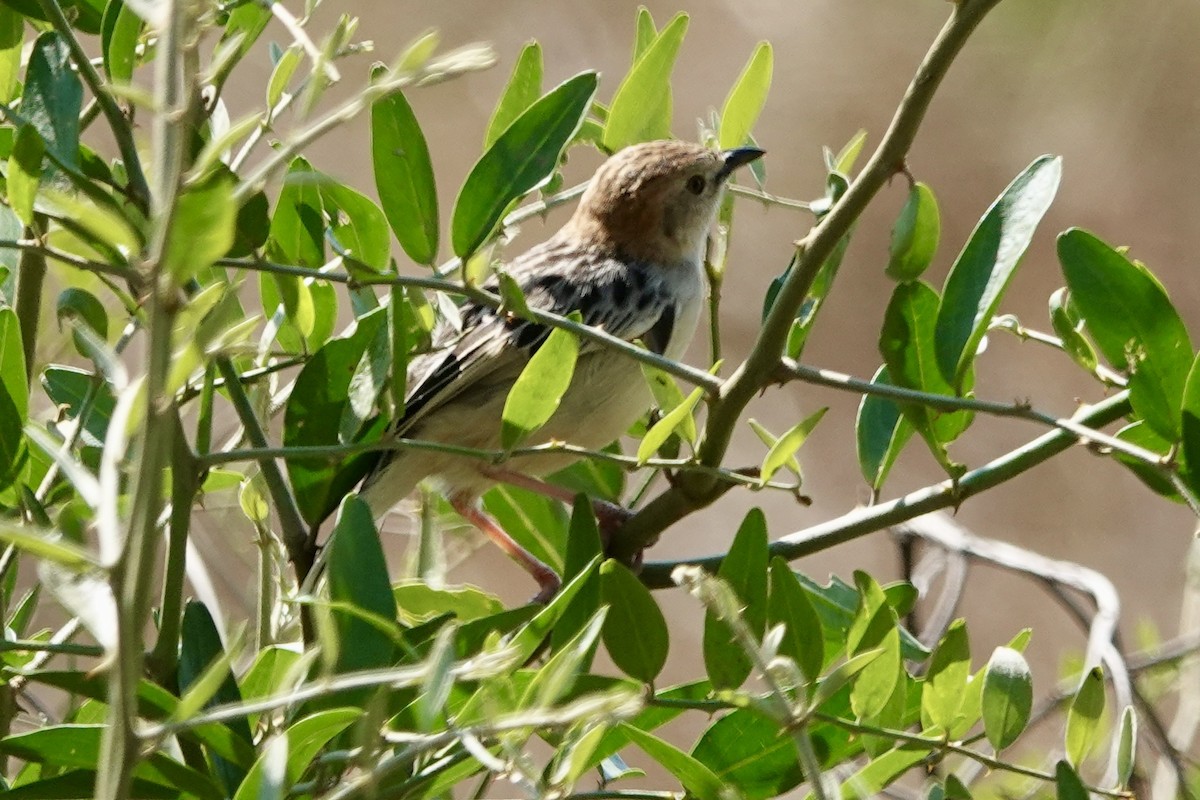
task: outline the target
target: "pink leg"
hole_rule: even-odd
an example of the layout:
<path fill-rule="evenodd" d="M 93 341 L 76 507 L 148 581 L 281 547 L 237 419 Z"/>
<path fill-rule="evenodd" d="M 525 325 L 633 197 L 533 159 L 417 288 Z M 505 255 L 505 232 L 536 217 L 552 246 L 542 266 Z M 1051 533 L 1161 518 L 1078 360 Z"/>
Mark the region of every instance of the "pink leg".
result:
<path fill-rule="evenodd" d="M 534 477 L 516 471 L 494 466 L 483 466 L 480 471 L 486 476 L 500 482 L 520 488 L 569 504 L 574 502 L 576 493 L 569 489 L 551 484 Z M 592 499 L 592 503 L 599 527 L 603 544 L 607 546 L 613 535 L 632 515 L 630 511 L 619 505 L 603 500 Z"/>
<path fill-rule="evenodd" d="M 476 527 L 490 539 L 507 555 L 514 560 L 536 580 L 540 588 L 539 592 L 533 602 L 546 603 L 556 594 L 561 585 L 561 580 L 555 572 L 518 543 L 493 519 L 474 505 L 473 498 L 463 495 L 455 495 L 450 498 L 451 505 L 461 516 Z"/>

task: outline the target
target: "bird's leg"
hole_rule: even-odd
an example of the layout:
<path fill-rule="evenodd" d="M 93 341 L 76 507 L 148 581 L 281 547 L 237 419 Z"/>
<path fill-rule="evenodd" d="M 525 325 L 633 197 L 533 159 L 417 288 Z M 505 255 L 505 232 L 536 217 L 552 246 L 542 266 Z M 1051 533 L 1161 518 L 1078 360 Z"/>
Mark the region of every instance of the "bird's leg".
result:
<path fill-rule="evenodd" d="M 554 597 L 561 585 L 560 577 L 547 565 L 514 540 L 496 521 L 475 506 L 473 497 L 460 494 L 448 498 L 453 509 L 488 537 L 507 555 L 514 560 L 536 580 L 540 588 L 539 593 L 534 597 L 534 602 L 545 603 Z"/>
<path fill-rule="evenodd" d="M 499 482 L 514 486 L 569 504 L 573 503 L 577 493 L 564 487 L 554 485 L 523 473 L 494 466 L 486 466 L 481 471 L 488 477 Z M 601 536 L 602 544 L 607 548 L 613 536 L 629 518 L 633 516 L 633 512 L 617 504 L 605 500 L 591 499 Z"/>

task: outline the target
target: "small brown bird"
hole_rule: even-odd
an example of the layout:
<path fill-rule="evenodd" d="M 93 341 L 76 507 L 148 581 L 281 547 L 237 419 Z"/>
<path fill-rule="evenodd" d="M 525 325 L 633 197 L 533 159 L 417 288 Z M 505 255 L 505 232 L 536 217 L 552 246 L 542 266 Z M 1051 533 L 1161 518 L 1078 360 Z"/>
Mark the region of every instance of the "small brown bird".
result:
<path fill-rule="evenodd" d="M 504 270 L 520 285 L 529 306 L 563 315 L 577 310 L 585 323 L 628 341 L 640 339 L 649 349 L 673 359 L 680 358 L 693 336 L 704 300 L 703 248 L 731 171 L 762 156 L 758 148 L 741 148 L 720 152 L 682 141 L 656 141 L 626 147 L 599 167 L 572 218 L 553 237 L 514 259 Z M 546 327 L 469 302 L 462 309 L 463 329 L 439 332 L 432 351 L 410 362 L 405 415 L 393 423 L 391 435 L 487 450 L 500 450 L 501 414 L 507 395 L 531 356 L 550 333 Z M 570 453 L 521 458 L 518 472 L 477 459 L 424 450 L 402 449 L 386 455 L 363 483 L 363 496 L 378 519 L 413 490 L 420 480 L 435 475 L 453 507 L 529 571 L 541 586 L 540 599 L 549 599 L 559 588 L 559 576 L 522 547 L 476 505 L 481 494 L 499 481 L 569 500 L 571 493 L 536 479 L 578 460 Z M 564 441 L 588 448 L 601 448 L 622 435 L 652 404 L 638 361 L 597 343 L 582 341 L 573 377 L 555 413 L 530 443 Z"/>

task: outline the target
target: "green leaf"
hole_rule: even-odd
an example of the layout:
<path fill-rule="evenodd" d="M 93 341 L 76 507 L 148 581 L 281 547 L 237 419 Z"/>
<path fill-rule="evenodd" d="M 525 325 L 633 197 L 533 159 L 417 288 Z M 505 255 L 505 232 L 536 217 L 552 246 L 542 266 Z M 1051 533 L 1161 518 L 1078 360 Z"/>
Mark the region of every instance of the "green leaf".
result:
<path fill-rule="evenodd" d="M 488 124 L 484 142 L 485 149 L 491 147 L 507 127 L 537 100 L 542 94 L 543 58 L 541 45 L 535 41 L 529 41 L 523 48 L 517 59 L 511 76 Z"/>
<path fill-rule="evenodd" d="M 647 432 L 639 444 L 636 457 L 639 463 L 644 463 L 655 455 L 676 429 L 687 426 L 689 419 L 694 430 L 695 425 L 692 415 L 695 408 L 705 392 L 701 387 L 697 387 L 689 394 L 687 398 L 656 422 Z"/>
<path fill-rule="evenodd" d="M 25 372 L 25 361 L 19 321 L 14 310 L 6 306 L 0 306 L 0 487 L 9 485 L 16 477 L 24 463 L 24 436 L 23 429 L 28 417 L 28 391 Z"/>
<path fill-rule="evenodd" d="M 390 262 L 390 242 L 386 217 L 380 208 L 366 196 L 328 176 L 324 176 L 319 190 L 326 212 L 337 218 L 330 231 L 335 251 L 379 272 L 386 271 Z"/>
<path fill-rule="evenodd" d="M 103 69 L 113 83 L 124 84 L 131 82 L 133 71 L 138 62 L 136 49 L 143 25 L 142 19 L 121 0 L 110 0 L 105 7 L 101 29 L 101 46 Z"/>
<path fill-rule="evenodd" d="M 489 491 L 483 499 L 485 509 L 511 537 L 532 554 L 558 572 L 563 564 L 567 535 L 567 519 L 561 503 L 530 491 L 513 486 L 501 485 Z"/>
<path fill-rule="evenodd" d="M 687 400 L 672 376 L 665 372 L 649 365 L 644 363 L 640 365 L 658 408 L 664 415 L 668 414 Z M 697 436 L 695 421 L 689 413 L 681 419 L 680 424 L 676 429 L 681 437 L 691 444 L 695 444 Z"/>
<path fill-rule="evenodd" d="M 635 42 L 632 63 L 636 63 L 653 43 L 657 37 L 658 33 L 650 11 L 644 6 L 639 6 L 636 19 Z"/>
<path fill-rule="evenodd" d="M 789 735 L 780 735 L 779 724 L 750 709 L 737 709 L 717 720 L 702 734 L 691 753 L 692 758 L 705 765 L 721 780 L 747 800 L 764 800 L 784 794 L 803 781 L 803 773 L 798 761 L 796 746 Z"/>
<path fill-rule="evenodd" d="M 740 526 L 727 554 L 720 565 L 718 576 L 725 581 L 737 596 L 743 612 L 742 620 L 756 637 L 761 638 L 766 625 L 768 589 L 767 573 L 768 563 L 768 536 L 766 519 L 761 509 L 753 508 L 747 514 Z M 750 657 L 736 639 L 727 621 L 723 619 L 711 607 L 706 610 L 703 638 L 703 656 L 707 673 L 715 689 L 735 689 L 741 686 L 751 672 L 752 664 Z"/>
<path fill-rule="evenodd" d="M 553 416 L 570 384 L 579 350 L 578 338 L 571 332 L 561 328 L 555 328 L 528 361 L 507 395 L 502 414 L 501 445 L 506 450 L 511 449 L 541 427 Z"/>
<path fill-rule="evenodd" d="M 614 94 L 604 131 L 603 146 L 609 152 L 614 152 L 634 143 L 657 139 L 669 138 L 673 111 L 670 80 L 673 67 L 689 21 L 688 15 L 680 12 L 666 25 L 651 44 L 637 60 Z"/>
<path fill-rule="evenodd" d="M 402 621 L 408 626 L 416 626 L 448 613 L 452 613 L 457 621 L 466 622 L 499 613 L 505 609 L 503 603 L 493 595 L 477 587 L 469 585 L 436 588 L 421 580 L 410 579 L 395 583 L 392 588 L 394 600 Z"/>
<path fill-rule="evenodd" d="M 823 417 L 828 408 L 823 407 L 794 426 L 774 443 L 765 457 L 760 470 L 760 481 L 764 483 L 770 480 L 779 469 L 792 461 L 794 455 L 804 443 L 810 434 Z"/>
<path fill-rule="evenodd" d="M 721 115 L 720 130 L 718 140 L 721 149 L 737 148 L 745 144 L 764 105 L 771 85 L 773 66 L 773 49 L 769 42 L 763 41 L 758 44 L 726 99 Z"/>
<path fill-rule="evenodd" d="M 71 65 L 69 48 L 61 36 L 54 32 L 44 32 L 35 41 L 29 60 L 21 106 L 21 116 L 36 128 L 49 152 L 68 167 L 77 169 L 79 164 L 79 117 L 82 106 L 82 86 Z"/>
<path fill-rule="evenodd" d="M 1103 674 L 1099 667 L 1094 667 L 1085 675 L 1068 711 L 1065 738 L 1067 759 L 1077 769 L 1090 753 L 1099 739 L 1101 719 L 1105 703 L 1105 690 Z"/>
<path fill-rule="evenodd" d="M 328 577 L 330 602 L 337 604 L 345 603 L 384 620 L 396 620 L 396 607 L 389 581 L 386 561 L 369 507 L 355 495 L 350 495 L 342 502 L 328 547 Z M 333 616 L 337 634 L 338 658 L 335 671 L 342 673 L 357 670 L 390 666 L 393 662 L 394 644 L 389 636 L 359 616 L 334 609 Z M 347 694 L 361 699 L 367 692 Z M 349 701 L 342 695 L 343 704 Z"/>
<path fill-rule="evenodd" d="M 889 252 L 889 261 L 885 269 L 887 276 L 899 281 L 917 280 L 932 262 L 938 246 L 940 235 L 940 215 L 936 199 L 930 187 L 922 182 L 913 182 L 908 198 L 892 230 Z"/>
<path fill-rule="evenodd" d="M 42 172 L 42 164 L 45 152 L 45 145 L 39 132 L 31 125 L 24 125 L 17 129 L 13 150 L 8 162 L 7 189 L 10 207 L 24 225 L 29 226 L 33 223 L 34 203 Z"/>
<path fill-rule="evenodd" d="M 300 372 L 285 408 L 283 442 L 286 447 L 330 445 L 346 443 L 344 418 L 351 404 L 352 380 L 360 363 L 377 338 L 384 335 L 384 309 L 378 309 L 358 319 L 352 332 L 347 337 L 332 340 L 317 351 Z M 363 477 L 374 461 L 369 454 L 348 459 L 338 469 L 325 458 L 288 458 L 286 464 L 301 512 L 309 523 L 320 522 L 336 507 L 342 497 Z"/>
<path fill-rule="evenodd" d="M 0 102 L 9 103 L 17 96 L 17 92 L 24 31 L 24 20 L 19 13 L 6 5 L 0 5 Z"/>
<path fill-rule="evenodd" d="M 960 711 L 962 701 L 970 674 L 970 662 L 969 639 L 964 620 L 958 619 L 952 623 L 934 651 L 924 684 L 921 699 L 921 713 L 923 728 L 937 727 L 947 731 L 951 730 Z"/>
<path fill-rule="evenodd" d="M 882 487 L 895 461 L 913 433 L 913 426 L 904 416 L 899 406 L 892 400 L 877 395 L 865 394 L 859 405 L 855 426 L 858 459 L 861 473 L 873 492 L 878 492 Z M 885 364 L 878 369 L 872 379 L 872 384 L 891 385 L 888 369 Z"/>
<path fill-rule="evenodd" d="M 1184 500 L 1167 473 L 1143 460 L 1114 450 L 1113 457 L 1125 466 L 1156 494 L 1181 504 Z M 1154 452 L 1167 459 L 1173 444 L 1160 435 L 1143 420 L 1138 420 L 1118 429 L 1116 438 Z M 1197 477 L 1189 466 L 1189 426 L 1187 405 L 1189 401 L 1185 391 L 1182 447 L 1176 451 L 1176 463 L 1179 476 L 1190 486 L 1196 485 Z M 1198 455 L 1192 450 L 1192 456 Z"/>
<path fill-rule="evenodd" d="M 305 771 L 313 765 L 313 761 L 326 745 L 348 727 L 363 716 L 360 708 L 335 708 L 309 715 L 291 725 L 286 731 L 287 756 L 284 780 L 288 789 L 299 782 Z M 269 746 L 255 763 L 234 795 L 234 800 L 255 800 L 260 797 L 259 789 L 266 777 L 270 752 Z"/>
<path fill-rule="evenodd" d="M 1148 270 L 1087 232 L 1074 227 L 1058 238 L 1058 254 L 1068 288 L 1093 340 L 1108 360 L 1118 369 L 1130 372 L 1130 400 L 1136 413 L 1161 435 L 1173 442 L 1180 437 L 1180 410 L 1187 376 L 1192 364 L 1193 349 L 1185 326 L 1162 286 Z"/>
<path fill-rule="evenodd" d="M 917 281 L 899 284 L 895 289 L 886 311 L 879 342 L 879 349 L 887 365 L 889 377 L 895 385 L 934 394 L 952 395 L 956 392 L 938 369 L 936 353 L 938 338 L 935 328 L 939 299 L 935 290 L 926 283 Z M 964 468 L 950 459 L 945 447 L 971 423 L 971 413 L 963 411 L 949 413 L 939 412 L 917 403 L 901 403 L 900 407 L 905 416 L 926 441 L 935 457 L 950 475 L 961 474 Z"/>
<path fill-rule="evenodd" d="M 299 44 L 293 44 L 284 50 L 275 63 L 267 85 L 266 102 L 266 109 L 273 109 L 283 97 L 292 78 L 303 56 L 303 50 Z"/>
<path fill-rule="evenodd" d="M 981 703 L 985 732 L 994 749 L 998 752 L 1013 743 L 1024 730 L 1029 721 L 1032 705 L 1032 677 L 1024 657 L 1016 650 L 1006 647 L 997 647 L 984 671 Z"/>
<path fill-rule="evenodd" d="M 565 582 L 580 574 L 591 564 L 603 557 L 603 546 L 591 501 L 585 494 L 578 494 L 573 505 L 567 540 L 562 577 Z M 556 652 L 581 630 L 601 606 L 601 591 L 598 577 L 593 577 L 581 588 L 578 596 L 569 606 L 552 634 L 551 645 Z"/>
<path fill-rule="evenodd" d="M 595 73 L 584 72 L 569 79 L 539 99 L 510 124 L 473 167 L 458 195 L 451 224 L 451 237 L 455 254 L 464 259 L 473 254 L 489 237 L 511 202 L 539 186 L 553 174 L 563 150 L 579 128 L 596 91 L 597 77 Z"/>
<path fill-rule="evenodd" d="M 885 707 L 895 688 L 901 669 L 900 639 L 897 616 L 877 582 L 863 571 L 855 571 L 855 578 L 860 594 L 860 606 L 847 635 L 846 648 L 849 654 L 856 655 L 882 648 L 881 656 L 874 659 L 856 676 L 851 695 L 851 707 L 860 718 L 873 717 Z"/>
<path fill-rule="evenodd" d="M 820 675 L 824 665 L 824 637 L 820 620 L 808 595 L 787 563 L 780 557 L 776 556 L 770 562 L 770 597 L 768 607 L 768 621 L 772 626 L 781 624 L 785 625 L 785 634 L 779 646 L 780 654 L 792 658 L 808 681 L 813 684 Z"/>
<path fill-rule="evenodd" d="M 1076 772 L 1067 761 L 1059 761 L 1056 766 L 1055 776 L 1056 780 L 1056 800 L 1090 800 L 1091 796 Z"/>
<path fill-rule="evenodd" d="M 1118 785 L 1122 788 L 1127 788 L 1132 777 L 1135 764 L 1138 736 L 1138 722 L 1135 710 L 1132 706 L 1126 706 L 1122 713 L 1118 735 L 1117 758 L 1117 771 Z"/>
<path fill-rule="evenodd" d="M 1066 288 L 1062 287 L 1052 293 L 1049 299 L 1049 311 L 1052 328 L 1062 342 L 1063 349 L 1077 364 L 1090 372 L 1095 371 L 1098 364 L 1097 354 L 1091 344 L 1083 333 L 1084 324 L 1070 299 Z"/>
<path fill-rule="evenodd" d="M 233 179 L 219 173 L 202 184 L 187 188 L 178 198 L 164 257 L 164 267 L 175 279 L 177 285 L 183 285 L 200 271 L 209 267 L 228 252 L 234 242 L 237 211 L 233 198 Z"/>
<path fill-rule="evenodd" d="M 185 720 L 195 712 L 184 709 L 188 699 L 200 690 L 205 696 L 204 709 L 220 704 L 241 702 L 242 697 L 229 666 L 229 658 L 224 649 L 220 635 L 206 606 L 196 600 L 186 603 L 181 626 L 181 646 L 178 670 L 178 684 L 183 697 L 172 717 Z M 209 756 L 227 797 L 246 779 L 246 769 L 210 750 Z M 237 718 L 225 723 L 231 733 L 249 745 L 254 741 L 246 718 Z M 209 681 L 211 686 L 200 687 L 201 681 Z M 214 664 L 219 668 L 213 672 Z"/>
<path fill-rule="evenodd" d="M 42 387 L 53 404 L 63 408 L 69 419 L 77 419 L 83 407 L 84 401 L 91 392 L 96 392 L 96 397 L 84 422 L 83 444 L 100 448 L 105 441 L 107 430 L 115 405 L 115 400 L 110 386 L 88 372 L 70 367 L 51 365 L 45 369 L 41 377 Z M 5 350 L 0 350 L 0 375 L 7 375 L 12 356 Z"/>
<path fill-rule="evenodd" d="M 617 667 L 630 676 L 646 683 L 652 683 L 664 666 L 669 649 L 669 631 L 661 611 L 648 590 L 628 568 L 616 561 L 608 560 L 600 568 L 601 593 L 604 602 L 610 609 L 603 628 L 603 639 L 610 656 Z"/>
<path fill-rule="evenodd" d="M 882 790 L 891 784 L 930 755 L 932 749 L 928 746 L 911 743 L 901 744 L 884 754 L 875 758 L 856 772 L 847 777 L 842 785 L 841 797 L 845 800 L 864 800 L 880 796 Z"/>
<path fill-rule="evenodd" d="M 599 557 L 590 563 L 571 580 L 566 581 L 548 605 L 541 609 L 518 631 L 509 638 L 510 645 L 516 652 L 517 659 L 523 661 L 531 657 L 541 645 L 554 627 L 562 618 L 565 612 L 596 572 L 599 562 Z M 613 612 L 609 611 L 608 620 L 613 619 Z"/>
<path fill-rule="evenodd" d="M 60 293 L 56 305 L 56 313 L 59 323 L 70 322 L 87 326 L 100 341 L 106 341 L 108 334 L 108 318 L 106 310 L 100 300 L 89 291 L 71 286 Z M 85 357 L 89 357 L 89 348 L 76 330 L 73 335 L 75 349 Z"/>
<path fill-rule="evenodd" d="M 438 250 L 439 218 L 436 184 L 427 143 L 413 110 L 403 94 L 396 92 L 373 103 L 371 109 L 371 149 L 376 189 L 386 218 L 405 253 L 417 263 L 432 264 L 436 259 Z"/>
<path fill-rule="evenodd" d="M 725 786 L 721 779 L 704 763 L 663 740 L 627 723 L 622 723 L 616 728 L 676 778 L 688 794 L 704 800 L 720 800 L 724 797 Z"/>
<path fill-rule="evenodd" d="M 961 393 L 968 390 L 968 375 L 983 337 L 1038 224 L 1048 209 L 1060 183 L 1062 168 L 1061 157 L 1041 156 L 1017 176 L 985 213 L 949 273 L 943 290 L 943 300 L 936 324 L 936 345 L 937 363 L 943 376 Z"/>

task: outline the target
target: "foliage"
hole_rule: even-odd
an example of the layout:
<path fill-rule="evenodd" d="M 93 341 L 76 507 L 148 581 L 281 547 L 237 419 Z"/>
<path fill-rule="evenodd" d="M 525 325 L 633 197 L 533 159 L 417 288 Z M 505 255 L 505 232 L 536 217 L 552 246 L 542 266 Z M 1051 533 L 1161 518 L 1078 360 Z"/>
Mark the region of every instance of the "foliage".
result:
<path fill-rule="evenodd" d="M 798 362 L 863 210 L 898 167 L 954 54 L 997 0 L 959 0 L 884 139 L 856 172 L 865 136 L 826 154 L 824 196 L 808 204 L 767 194 L 761 164 L 725 205 L 709 251 L 712 368 L 680 364 L 528 305 L 501 273 L 499 295 L 479 287 L 517 223 L 579 197 L 558 170 L 568 154 L 671 135 L 671 73 L 690 21 L 682 12 L 660 27 L 645 8 L 638 11 L 633 64 L 618 81 L 586 71 L 547 89 L 540 44 L 522 50 L 451 212 L 440 210 L 429 146 L 409 97 L 493 64 L 486 46 L 444 51 L 436 33 L 422 34 L 338 103 L 326 93 L 366 48 L 347 15 L 319 38 L 281 3 L 118 0 L 4 0 L 0 5 L 0 510 L 0 756 L 5 797 L 436 797 L 485 791 L 501 778 L 531 796 L 622 795 L 652 762 L 669 796 L 768 798 L 800 787 L 813 798 L 874 796 L 903 778 L 928 797 L 1127 796 L 1151 774 L 1135 757 L 1153 741 L 1188 794 L 1191 779 L 1163 733 L 1143 674 L 1182 656 L 1144 654 L 1137 674 L 1113 640 L 1113 619 L 1097 612 L 1086 658 L 1046 704 L 1036 703 L 1022 632 L 990 654 L 974 651 L 963 619 L 915 635 L 904 622 L 919 600 L 911 584 L 883 585 L 864 572 L 822 584 L 790 567 L 790 559 L 957 504 L 1084 441 L 1132 469 L 1159 495 L 1199 508 L 1200 370 L 1186 327 L 1151 270 L 1092 233 L 1071 228 L 1057 240 L 1065 287 L 1051 297 L 1051 336 L 999 314 L 1006 290 L 1063 176 L 1059 158 L 1039 156 L 986 208 L 941 288 L 920 279 L 940 246 L 941 217 L 933 188 L 912 178 L 884 269 L 898 282 L 879 329 L 880 369 L 870 381 L 830 374 Z M 402 412 L 406 366 L 466 297 L 556 329 L 506 399 L 504 452 L 473 454 L 494 461 L 571 448 L 584 460 L 554 478 L 565 490 L 620 504 L 644 496 L 660 472 L 671 480 L 605 544 L 586 498 L 571 510 L 511 486 L 493 490 L 485 505 L 523 545 L 563 574 L 564 586 L 547 605 L 509 609 L 481 588 L 443 586 L 438 565 L 443 509 L 427 495 L 414 573 L 389 576 L 372 515 L 352 491 L 368 470 L 389 419 Z M 776 433 L 743 416 L 750 398 L 782 379 L 830 385 L 860 399 L 856 447 L 864 479 L 878 499 L 898 455 L 918 434 L 949 480 L 771 543 L 764 514 L 752 511 L 721 556 L 630 568 L 664 529 L 731 490 L 802 493 L 799 451 L 825 410 Z M 549 418 L 569 380 L 581 337 L 641 360 L 659 409 L 636 426 L 631 452 L 523 444 Z M 814 221 L 765 295 L 762 332 L 745 363 L 721 363 L 719 291 L 734 205 L 748 199 L 811 211 Z M 1111 394 L 1068 415 L 973 397 L 984 337 L 1009 332 L 1050 344 Z M 188 551 L 191 518 L 209 498 L 233 492 L 261 551 L 254 620 L 220 620 L 201 579 L 185 603 L 185 575 L 210 555 Z M 775 75 L 772 46 L 759 43 L 701 136 L 722 149 L 750 144 Z M 304 156 L 309 144 L 358 114 L 369 114 L 375 187 L 349 186 Z M 673 631 L 651 590 L 676 584 L 693 593 L 705 669 L 686 684 L 661 684 Z M 949 451 L 981 413 L 1020 418 L 1049 428 L 1045 435 L 980 467 L 957 463 Z M 915 524 L 907 535 L 1062 586 L 1067 580 L 1037 559 Z M 223 97 L 249 55 L 266 52 L 274 64 L 261 107 L 235 116 Z M 745 424 L 764 441 L 761 468 L 740 471 L 725 463 L 731 435 Z M 1024 749 L 1023 733 L 1046 718 L 1066 719 L 1059 746 Z M 681 716 L 707 721 L 697 741 L 681 746 L 660 729 Z M 48 287 L 58 287 L 55 322 L 40 317 Z M 67 698 L 44 717 L 27 712 L 43 697 Z M 219 442 L 221 417 L 238 419 L 237 435 Z M 321 522 L 333 515 L 331 542 L 318 552 Z M 70 619 L 49 629 L 55 607 Z M 602 647 L 615 669 L 593 660 Z"/>

